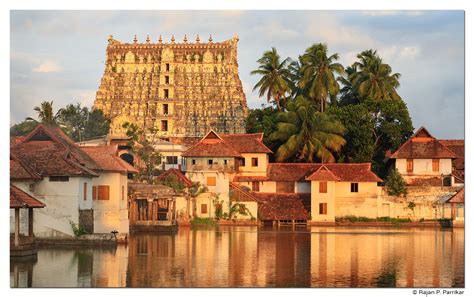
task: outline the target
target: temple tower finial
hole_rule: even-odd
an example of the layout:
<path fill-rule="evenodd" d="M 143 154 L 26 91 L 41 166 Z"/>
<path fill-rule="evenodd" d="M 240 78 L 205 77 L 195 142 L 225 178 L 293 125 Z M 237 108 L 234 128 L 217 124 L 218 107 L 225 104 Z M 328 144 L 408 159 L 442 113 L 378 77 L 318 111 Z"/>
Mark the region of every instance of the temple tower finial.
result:
<path fill-rule="evenodd" d="M 134 36 L 134 40 L 133 40 L 135 44 L 138 42 L 137 36 L 136 33 Z"/>
<path fill-rule="evenodd" d="M 211 33 L 209 36 L 208 42 L 209 40 L 209 43 L 212 43 L 213 41 Z"/>
<path fill-rule="evenodd" d="M 160 34 L 158 42 L 160 43 L 158 44 L 162 44 L 162 35 Z"/>
<path fill-rule="evenodd" d="M 175 44 L 173 43 L 175 43 L 175 38 L 173 34 L 171 38 L 171 43 Z"/>
<path fill-rule="evenodd" d="M 150 38 L 148 34 L 147 36 L 146 43 L 150 44 L 148 43 L 150 43 Z"/>
<path fill-rule="evenodd" d="M 186 33 L 183 40 L 184 43 L 187 43 L 188 41 Z"/>
<path fill-rule="evenodd" d="M 200 38 L 198 33 L 197 35 L 196 42 L 199 43 L 200 42 Z"/>

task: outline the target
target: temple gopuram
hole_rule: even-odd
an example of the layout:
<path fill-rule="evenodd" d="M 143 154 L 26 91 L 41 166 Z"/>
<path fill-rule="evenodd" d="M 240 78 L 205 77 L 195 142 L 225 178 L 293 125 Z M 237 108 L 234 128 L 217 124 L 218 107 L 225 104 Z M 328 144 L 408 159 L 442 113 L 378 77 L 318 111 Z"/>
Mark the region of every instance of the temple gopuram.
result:
<path fill-rule="evenodd" d="M 147 35 L 146 43 L 139 43 L 136 36 L 132 43 L 123 43 L 109 36 L 106 52 L 105 70 L 94 103 L 94 108 L 100 109 L 112 120 L 110 135 L 123 135 L 125 129 L 121 126 L 125 122 L 135 123 L 145 129 L 154 127 L 161 138 L 177 139 L 185 137 L 202 137 L 211 129 L 220 133 L 245 133 L 245 120 L 248 110 L 246 99 L 238 73 L 237 50 L 238 36 L 222 42 L 213 42 L 211 35 L 207 42 L 200 42 L 199 34 L 194 42 L 188 42 L 186 35 L 182 43 L 176 43 L 173 35 L 170 42 L 163 42 L 161 34 L 157 43 L 152 43 Z"/>

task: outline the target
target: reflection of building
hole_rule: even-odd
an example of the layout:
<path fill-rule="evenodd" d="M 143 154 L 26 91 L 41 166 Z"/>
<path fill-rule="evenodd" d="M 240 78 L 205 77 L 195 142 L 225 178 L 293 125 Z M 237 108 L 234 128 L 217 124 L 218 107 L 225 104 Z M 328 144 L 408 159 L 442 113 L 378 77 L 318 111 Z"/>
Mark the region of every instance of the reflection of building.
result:
<path fill-rule="evenodd" d="M 416 133 L 395 152 L 391 155 L 391 159 L 395 159 L 395 167 L 406 180 L 408 185 L 449 186 L 464 182 L 464 140 L 439 140 L 432 136 L 425 127 L 421 127 Z"/>
<path fill-rule="evenodd" d="M 210 129 L 225 133 L 242 133 L 246 130 L 244 123 L 248 108 L 238 73 L 237 52 L 238 36 L 222 42 L 213 42 L 212 38 L 202 42 L 197 37 L 196 42 L 188 42 L 187 38 L 181 43 L 176 43 L 173 36 L 170 43 L 163 42 L 160 37 L 159 43 L 151 43 L 149 38 L 143 43 L 138 43 L 136 37 L 133 43 L 123 43 L 114 39 L 110 35 L 106 52 L 106 66 L 94 103 L 94 108 L 101 109 L 105 115 L 112 118 L 111 134 L 123 133 L 122 122 L 136 123 L 141 127 L 158 129 L 158 135 L 163 137 L 176 136 L 202 136 Z"/>

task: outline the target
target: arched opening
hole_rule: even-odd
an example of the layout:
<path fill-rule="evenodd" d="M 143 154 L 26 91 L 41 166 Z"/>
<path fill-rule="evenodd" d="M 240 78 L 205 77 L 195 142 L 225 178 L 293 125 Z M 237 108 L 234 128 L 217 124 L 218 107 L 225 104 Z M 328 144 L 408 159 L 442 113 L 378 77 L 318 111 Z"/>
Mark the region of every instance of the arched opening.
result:
<path fill-rule="evenodd" d="M 120 158 L 127 162 L 128 163 L 133 166 L 134 164 L 134 159 L 133 155 L 132 155 L 128 153 L 123 153 L 125 154 L 120 155 Z"/>

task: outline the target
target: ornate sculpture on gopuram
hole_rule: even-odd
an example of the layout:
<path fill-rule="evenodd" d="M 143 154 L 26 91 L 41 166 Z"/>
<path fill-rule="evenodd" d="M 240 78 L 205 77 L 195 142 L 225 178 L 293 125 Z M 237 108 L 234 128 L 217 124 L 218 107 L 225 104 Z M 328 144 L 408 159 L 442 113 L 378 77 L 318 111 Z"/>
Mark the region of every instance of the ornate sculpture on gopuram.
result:
<path fill-rule="evenodd" d="M 125 122 L 135 123 L 144 128 L 154 128 L 158 130 L 158 135 L 164 137 L 203 137 L 211 128 L 219 133 L 245 133 L 245 120 L 248 110 L 246 99 L 238 73 L 237 50 L 238 36 L 222 42 L 213 42 L 212 37 L 206 42 L 201 42 L 199 35 L 193 43 L 186 38 L 181 44 L 172 36 L 170 43 L 164 42 L 160 35 L 158 43 L 152 43 L 147 35 L 146 43 L 140 43 L 135 35 L 133 43 L 123 43 L 109 36 L 106 54 L 105 70 L 94 103 L 94 108 L 100 109 L 112 120 L 110 134 L 120 134 L 125 132 L 121 125 Z"/>

